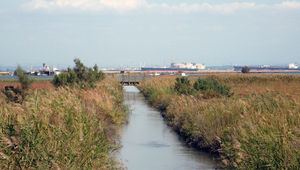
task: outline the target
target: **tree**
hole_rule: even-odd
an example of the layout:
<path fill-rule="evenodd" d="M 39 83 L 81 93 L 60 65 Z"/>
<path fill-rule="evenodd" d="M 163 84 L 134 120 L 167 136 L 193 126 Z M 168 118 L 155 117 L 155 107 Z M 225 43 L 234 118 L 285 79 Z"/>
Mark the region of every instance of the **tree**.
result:
<path fill-rule="evenodd" d="M 22 96 L 21 101 L 18 102 L 22 103 L 24 101 L 28 93 L 29 85 L 33 82 L 32 79 L 30 79 L 26 73 L 21 67 L 22 66 L 18 66 L 16 70 L 15 70 L 17 77 L 18 75 L 18 80 L 21 85 L 21 89 L 16 89 L 15 92 L 18 96 L 18 94 Z"/>
<path fill-rule="evenodd" d="M 56 75 L 53 80 L 53 84 L 57 87 L 62 86 L 72 86 L 77 85 L 82 88 L 91 88 L 95 87 L 95 83 L 105 78 L 105 76 L 103 72 L 99 70 L 98 66 L 96 64 L 93 68 L 89 68 L 85 66 L 84 65 L 77 57 L 76 59 L 74 59 L 75 66 L 73 69 L 69 68 L 67 72 Z"/>
<path fill-rule="evenodd" d="M 229 87 L 225 85 L 220 84 L 218 81 L 211 78 L 207 78 L 205 79 L 199 78 L 194 84 L 194 89 L 198 91 L 209 91 L 213 92 L 217 94 L 221 94 L 221 95 L 229 97 L 233 95 L 230 91 L 230 87 Z"/>
<path fill-rule="evenodd" d="M 32 81 L 27 75 L 25 71 L 19 66 L 18 66 L 16 70 L 15 69 L 16 74 L 18 77 L 18 81 L 20 82 L 22 90 L 27 90 L 29 89 L 29 85 L 33 82 Z"/>
<path fill-rule="evenodd" d="M 250 72 L 250 68 L 248 66 L 244 66 L 244 68 L 243 66 L 241 72 L 244 73 L 249 73 Z"/>
<path fill-rule="evenodd" d="M 176 78 L 175 87 L 174 86 L 175 91 L 179 94 L 192 95 L 194 91 L 193 90 L 191 87 L 190 80 L 186 77 L 182 77 L 180 78 Z"/>

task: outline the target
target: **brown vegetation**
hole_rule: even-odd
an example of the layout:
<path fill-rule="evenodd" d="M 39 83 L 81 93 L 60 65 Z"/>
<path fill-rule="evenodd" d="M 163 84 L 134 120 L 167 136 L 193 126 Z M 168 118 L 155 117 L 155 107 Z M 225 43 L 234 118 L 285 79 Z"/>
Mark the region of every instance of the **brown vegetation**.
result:
<path fill-rule="evenodd" d="M 155 107 L 166 111 L 162 113 L 170 126 L 171 126 L 190 144 L 201 149 L 217 154 L 222 167 L 227 168 L 254 169 L 294 169 L 299 167 L 300 161 L 300 76 L 276 75 L 232 75 L 228 76 L 209 76 L 222 84 L 229 86 L 233 92 L 233 97 L 216 96 L 203 92 L 192 95 L 178 95 L 174 90 L 175 78 L 173 77 L 148 80 L 139 87 L 143 93 Z"/>
<path fill-rule="evenodd" d="M 52 81 L 37 81 L 39 82 L 34 82 L 31 84 L 30 84 L 29 88 L 33 90 L 40 89 L 50 89 L 54 88 L 54 85 L 50 82 Z M 17 82 L 0 82 L 0 90 L 2 90 L 6 87 L 4 86 L 14 86 L 15 88 L 19 87 L 20 89 L 21 85 L 21 84 Z"/>
<path fill-rule="evenodd" d="M 7 101 L 4 94 L 0 94 L 0 169 L 115 169 L 116 163 L 111 154 L 115 149 L 119 147 L 115 142 L 116 132 L 116 128 L 124 122 L 125 118 L 125 112 L 123 104 L 123 91 L 118 81 L 111 79 L 106 79 L 96 85 L 96 88 L 83 90 L 76 88 L 59 88 L 55 89 L 49 82 L 39 82 L 33 84 L 25 101 L 21 104 Z"/>

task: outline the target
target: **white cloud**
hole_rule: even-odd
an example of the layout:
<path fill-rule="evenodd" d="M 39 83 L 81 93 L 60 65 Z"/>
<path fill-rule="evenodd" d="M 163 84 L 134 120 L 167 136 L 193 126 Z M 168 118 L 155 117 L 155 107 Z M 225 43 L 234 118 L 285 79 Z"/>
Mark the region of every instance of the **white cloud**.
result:
<path fill-rule="evenodd" d="M 169 10 L 177 12 L 188 12 L 186 13 L 193 12 L 203 11 L 212 12 L 231 13 L 232 13 L 238 10 L 248 9 L 255 8 L 255 3 L 251 3 L 243 2 L 245 3 L 240 3 L 234 2 L 236 3 L 219 4 L 213 5 L 208 3 L 198 4 L 187 4 L 183 3 L 177 6 L 166 6 Z"/>
<path fill-rule="evenodd" d="M 279 4 L 276 4 L 275 7 L 285 9 L 283 8 L 292 9 L 300 9 L 300 2 L 290 1 L 286 1 Z"/>
<path fill-rule="evenodd" d="M 259 4 L 252 2 L 236 2 L 219 4 L 201 3 L 195 3 L 191 4 L 183 3 L 176 5 L 169 5 L 165 3 L 150 3 L 145 0 L 50 0 L 33 0 L 25 5 L 31 9 L 46 9 L 50 10 L 69 9 L 73 9 L 87 11 L 100 11 L 111 10 L 119 12 L 129 11 L 142 9 L 155 10 L 159 10 L 167 12 L 182 12 L 186 13 L 199 12 L 208 12 L 229 13 L 233 13 L 240 10 L 245 10 L 268 9 L 293 9 L 300 10 L 300 2 L 292 1 L 285 1 L 277 4 L 269 5 Z"/>
<path fill-rule="evenodd" d="M 85 10 L 98 11 L 109 10 L 124 11 L 133 10 L 146 5 L 147 4 L 146 0 L 56 0 L 52 1 L 44 0 L 33 0 L 29 3 L 25 5 L 33 9 L 47 9 L 51 10 L 56 9 L 76 9 Z"/>

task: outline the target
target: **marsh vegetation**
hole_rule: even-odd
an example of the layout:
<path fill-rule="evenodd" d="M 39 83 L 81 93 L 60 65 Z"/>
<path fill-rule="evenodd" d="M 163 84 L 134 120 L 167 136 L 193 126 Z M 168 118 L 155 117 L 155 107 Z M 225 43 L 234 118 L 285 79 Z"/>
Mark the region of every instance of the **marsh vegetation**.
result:
<path fill-rule="evenodd" d="M 123 104 L 123 89 L 117 80 L 106 78 L 99 81 L 94 81 L 91 87 L 81 88 L 83 86 L 62 86 L 55 88 L 47 82 L 47 88 L 43 88 L 44 83 L 38 88 L 33 88 L 29 85 L 26 91 L 27 96 L 22 103 L 8 100 L 6 95 L 0 92 L 0 169 L 113 169 L 117 167 L 117 163 L 111 153 L 119 147 L 116 142 L 117 130 L 126 119 L 125 108 Z"/>
<path fill-rule="evenodd" d="M 226 76 L 209 76 L 199 79 L 180 80 L 185 78 L 166 77 L 162 78 L 157 78 L 144 82 L 139 88 L 153 106 L 163 111 L 162 114 L 169 125 L 183 137 L 187 143 L 201 149 L 215 154 L 220 163 L 220 166 L 224 168 L 255 169 L 295 169 L 299 167 L 300 159 L 300 76 L 282 75 L 230 75 Z"/>

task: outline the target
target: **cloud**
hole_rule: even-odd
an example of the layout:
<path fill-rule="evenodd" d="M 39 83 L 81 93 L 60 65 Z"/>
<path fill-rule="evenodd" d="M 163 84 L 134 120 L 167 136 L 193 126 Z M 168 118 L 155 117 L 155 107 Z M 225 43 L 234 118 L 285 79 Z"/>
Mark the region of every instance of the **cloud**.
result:
<path fill-rule="evenodd" d="M 57 10 L 72 9 L 80 10 L 85 11 L 113 11 L 122 12 L 138 10 L 158 10 L 166 12 L 181 12 L 185 13 L 206 12 L 229 13 L 233 13 L 237 11 L 244 10 L 270 9 L 300 9 L 300 2 L 292 1 L 286 1 L 276 4 L 267 5 L 263 4 L 259 4 L 252 2 L 235 2 L 218 4 L 202 3 L 193 3 L 191 4 L 183 3 L 176 5 L 171 5 L 164 3 L 150 3 L 146 0 L 50 0 L 33 0 L 26 4 L 26 8 L 35 9 Z"/>
<path fill-rule="evenodd" d="M 290 1 L 286 1 L 279 4 L 276 4 L 275 6 L 276 8 L 287 9 L 300 9 L 300 2 Z"/>
<path fill-rule="evenodd" d="M 32 0 L 31 2 L 25 5 L 25 6 L 30 8 L 33 9 L 46 9 L 50 10 L 59 9 L 77 9 L 85 11 L 102 11 L 107 10 L 126 11 L 133 10 L 144 6 L 147 4 L 146 0 L 55 0 L 51 1 L 45 0 Z"/>
<path fill-rule="evenodd" d="M 169 6 L 165 7 L 172 11 L 181 12 L 187 12 L 185 13 L 194 12 L 202 12 L 200 11 L 209 12 L 215 12 L 228 13 L 232 13 L 238 10 L 249 9 L 255 8 L 255 3 L 251 3 L 245 2 L 241 3 L 236 2 L 232 3 L 222 4 L 217 4 L 213 5 L 208 3 L 198 4 L 187 4 L 183 3 L 177 6 Z"/>

